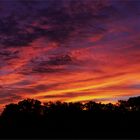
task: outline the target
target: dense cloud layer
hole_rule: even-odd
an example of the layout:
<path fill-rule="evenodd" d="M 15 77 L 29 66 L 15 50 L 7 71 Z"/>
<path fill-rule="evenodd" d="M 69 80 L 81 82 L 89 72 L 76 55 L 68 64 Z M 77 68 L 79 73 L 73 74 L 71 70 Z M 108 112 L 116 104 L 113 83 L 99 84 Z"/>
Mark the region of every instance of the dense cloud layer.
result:
<path fill-rule="evenodd" d="M 35 98 L 40 99 L 43 101 L 54 100 L 69 101 L 84 101 L 88 100 L 109 101 L 114 101 L 120 98 L 138 95 L 140 91 L 139 86 L 140 69 L 139 65 L 140 59 L 140 44 L 139 40 L 140 30 L 140 2 L 128 0 L 124 1 L 120 0 L 39 0 L 32 0 L 28 1 L 20 0 L 1 0 L 0 3 L 0 80 L 0 104 L 3 105 L 7 103 L 17 101 L 23 98 Z"/>

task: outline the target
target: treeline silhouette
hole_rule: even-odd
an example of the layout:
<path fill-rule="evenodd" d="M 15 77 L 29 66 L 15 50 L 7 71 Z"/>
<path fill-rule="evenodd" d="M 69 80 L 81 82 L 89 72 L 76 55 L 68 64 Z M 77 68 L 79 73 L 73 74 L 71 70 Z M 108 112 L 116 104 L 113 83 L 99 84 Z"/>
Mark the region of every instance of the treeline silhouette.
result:
<path fill-rule="evenodd" d="M 86 103 L 77 102 L 75 103 L 58 102 L 52 103 L 54 102 L 49 102 L 42 104 L 40 101 L 32 99 L 26 99 L 21 101 L 16 104 L 13 103 L 6 105 L 0 117 L 0 137 L 3 138 L 140 138 L 140 96 L 138 97 L 134 97 L 130 98 L 126 101 L 122 100 L 118 101 L 118 103 L 114 105 L 110 103 L 107 104 L 97 103 L 93 101 L 90 101 Z"/>

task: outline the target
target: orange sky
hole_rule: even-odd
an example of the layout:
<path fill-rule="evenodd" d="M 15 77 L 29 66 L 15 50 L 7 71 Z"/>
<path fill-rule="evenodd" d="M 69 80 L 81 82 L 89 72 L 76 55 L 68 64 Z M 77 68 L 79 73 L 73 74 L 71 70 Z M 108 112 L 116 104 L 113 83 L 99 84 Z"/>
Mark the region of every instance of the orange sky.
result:
<path fill-rule="evenodd" d="M 126 99 L 132 96 L 140 96 L 140 28 L 139 5 L 129 1 L 117 1 L 107 0 L 98 2 L 87 0 L 88 1 L 81 0 L 80 2 L 76 1 L 74 5 L 72 0 L 64 1 L 62 0 L 58 5 L 56 0 L 52 2 L 38 2 L 38 6 L 34 3 L 30 2 L 31 10 L 30 12 L 27 7 L 19 2 L 12 3 L 2 2 L 3 6 L 1 13 L 1 20 L 0 37 L 2 38 L 0 44 L 0 108 L 9 103 L 16 102 L 25 98 L 33 98 L 38 99 L 43 102 L 50 101 L 68 101 L 66 102 L 87 101 L 92 100 L 105 103 L 110 102 L 114 103 L 121 99 Z M 17 13 L 22 9 L 21 15 Z M 50 9 L 46 6 L 50 4 Z M 18 8 L 14 8 L 16 4 Z M 11 13 L 16 13 L 15 15 Z"/>

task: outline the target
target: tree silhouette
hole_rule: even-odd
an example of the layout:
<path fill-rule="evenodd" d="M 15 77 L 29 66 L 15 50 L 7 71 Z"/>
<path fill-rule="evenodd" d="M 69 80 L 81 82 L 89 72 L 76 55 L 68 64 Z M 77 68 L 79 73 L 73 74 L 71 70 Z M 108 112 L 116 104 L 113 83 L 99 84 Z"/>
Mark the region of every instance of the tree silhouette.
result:
<path fill-rule="evenodd" d="M 1 124 L 4 128 L 9 127 L 15 127 L 17 123 L 16 123 L 19 116 L 19 108 L 17 104 L 15 104 L 11 103 L 11 104 L 5 106 L 5 107 L 1 115 Z"/>
<path fill-rule="evenodd" d="M 127 102 L 129 106 L 129 109 L 135 111 L 140 111 L 140 97 L 132 97 L 134 98 L 129 98 Z"/>
<path fill-rule="evenodd" d="M 89 102 L 85 104 L 86 110 L 91 111 L 98 112 L 102 110 L 102 104 L 91 101 L 89 101 Z"/>
<path fill-rule="evenodd" d="M 5 107 L 1 115 L 2 116 L 6 117 L 10 116 L 14 116 L 18 113 L 19 109 L 18 105 L 16 104 L 11 103 L 11 104 L 5 106 Z"/>
<path fill-rule="evenodd" d="M 21 101 L 18 103 L 19 111 L 24 113 L 28 113 L 36 115 L 41 113 L 41 107 L 42 109 L 41 102 L 40 101 L 32 99 L 27 99 L 22 101 Z"/>
<path fill-rule="evenodd" d="M 6 105 L 0 117 L 0 130 L 5 132 L 3 132 L 4 137 L 13 135 L 13 137 L 20 136 L 24 135 L 27 139 L 28 134 L 31 137 L 38 137 L 42 136 L 43 138 L 48 137 L 53 138 L 59 136 L 64 137 L 64 135 L 69 136 L 69 135 L 73 136 L 82 137 L 86 136 L 93 137 L 98 136 L 96 137 L 102 136 L 101 133 L 104 134 L 109 132 L 113 133 L 118 132 L 117 134 L 118 136 L 122 135 L 122 131 L 124 136 L 130 135 L 137 135 L 134 133 L 139 131 L 135 127 L 140 125 L 140 97 L 133 97 L 126 101 L 120 100 L 117 104 L 113 104 L 109 103 L 107 104 L 97 103 L 93 101 L 90 101 L 86 103 L 76 102 L 71 102 L 69 103 L 57 101 L 58 102 L 47 102 L 42 105 L 40 101 L 33 99 L 27 99 L 20 101 L 16 104 L 12 104 Z M 4 135 L 6 133 L 8 133 L 11 135 Z"/>

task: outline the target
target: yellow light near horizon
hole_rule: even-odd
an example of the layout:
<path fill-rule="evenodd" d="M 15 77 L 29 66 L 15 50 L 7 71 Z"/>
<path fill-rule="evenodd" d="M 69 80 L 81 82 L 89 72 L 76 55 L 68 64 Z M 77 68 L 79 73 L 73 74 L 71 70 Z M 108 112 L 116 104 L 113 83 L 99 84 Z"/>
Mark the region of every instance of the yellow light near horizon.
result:
<path fill-rule="evenodd" d="M 92 85 L 91 84 L 91 83 L 89 83 L 90 85 L 89 86 L 85 86 L 76 88 L 66 89 L 62 89 L 62 90 L 60 89 L 56 90 L 58 89 L 54 90 L 45 92 L 41 92 L 37 94 L 33 95 L 32 96 L 32 97 L 36 97 L 48 95 L 57 95 L 55 94 L 63 95 L 65 93 L 77 92 L 82 91 L 93 89 L 102 88 L 111 86 L 120 84 L 121 83 L 125 83 L 128 79 L 129 81 L 130 77 L 118 77 L 120 78 L 116 77 L 118 78 L 113 78 L 113 81 L 112 79 L 108 79 L 108 81 Z"/>

